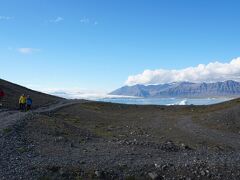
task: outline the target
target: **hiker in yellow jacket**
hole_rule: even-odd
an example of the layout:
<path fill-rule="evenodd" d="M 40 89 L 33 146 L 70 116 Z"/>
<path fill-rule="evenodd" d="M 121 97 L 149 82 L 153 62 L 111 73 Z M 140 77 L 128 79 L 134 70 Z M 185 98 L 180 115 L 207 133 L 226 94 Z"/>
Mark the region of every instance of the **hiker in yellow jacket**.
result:
<path fill-rule="evenodd" d="M 25 94 L 22 94 L 19 99 L 19 106 L 20 110 L 25 111 L 26 107 L 27 96 L 26 98 Z"/>

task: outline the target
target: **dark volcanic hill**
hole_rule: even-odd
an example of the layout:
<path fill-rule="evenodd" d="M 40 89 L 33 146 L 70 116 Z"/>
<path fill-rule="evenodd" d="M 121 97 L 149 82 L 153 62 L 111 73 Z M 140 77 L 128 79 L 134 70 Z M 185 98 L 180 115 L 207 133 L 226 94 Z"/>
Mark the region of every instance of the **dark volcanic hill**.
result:
<path fill-rule="evenodd" d="M 117 95 L 134 96 L 149 98 L 166 97 L 226 97 L 224 96 L 235 97 L 240 96 L 240 83 L 235 81 L 229 80 L 230 81 L 211 83 L 195 83 L 187 82 L 173 83 L 157 85 L 151 85 L 145 86 L 143 85 L 125 86 L 114 91 L 109 94 L 113 95 Z"/>
<path fill-rule="evenodd" d="M 29 95 L 32 97 L 33 101 L 33 108 L 53 103 L 63 98 L 61 98 L 54 96 L 46 94 L 29 89 L 26 88 L 10 82 L 0 79 L 0 89 L 3 89 L 4 93 L 5 91 L 4 104 L 3 102 L 4 107 L 10 108 L 14 108 L 14 109 L 18 107 L 18 100 L 21 94 L 25 93 L 23 94 Z"/>

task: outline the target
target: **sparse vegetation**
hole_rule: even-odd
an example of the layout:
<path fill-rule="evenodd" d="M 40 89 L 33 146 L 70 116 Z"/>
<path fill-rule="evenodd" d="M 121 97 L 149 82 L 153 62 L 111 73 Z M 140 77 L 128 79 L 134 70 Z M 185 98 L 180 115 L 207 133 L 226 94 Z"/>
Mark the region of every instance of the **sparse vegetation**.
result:
<path fill-rule="evenodd" d="M 3 129 L 3 133 L 6 134 L 12 131 L 12 128 L 8 127 Z"/>

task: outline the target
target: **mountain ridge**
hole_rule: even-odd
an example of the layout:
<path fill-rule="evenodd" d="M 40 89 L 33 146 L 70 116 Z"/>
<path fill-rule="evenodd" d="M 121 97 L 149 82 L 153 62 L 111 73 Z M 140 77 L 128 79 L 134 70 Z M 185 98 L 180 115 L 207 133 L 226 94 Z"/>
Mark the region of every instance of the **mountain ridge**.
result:
<path fill-rule="evenodd" d="M 229 81 L 211 83 L 201 82 L 203 83 L 183 82 L 178 82 L 170 83 L 155 85 L 142 85 L 138 84 L 133 86 L 124 86 L 108 94 L 113 95 L 119 95 L 134 96 L 148 98 L 174 97 L 184 97 L 188 98 L 193 97 L 227 97 L 225 96 L 235 97 L 240 96 L 240 82 L 235 81 L 231 80 L 227 80 Z"/>

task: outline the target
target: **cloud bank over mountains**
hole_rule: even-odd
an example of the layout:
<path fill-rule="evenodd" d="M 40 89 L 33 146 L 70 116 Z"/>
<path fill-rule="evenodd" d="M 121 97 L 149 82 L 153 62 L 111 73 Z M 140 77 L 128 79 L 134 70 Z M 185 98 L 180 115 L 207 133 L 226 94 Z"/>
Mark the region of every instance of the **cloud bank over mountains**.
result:
<path fill-rule="evenodd" d="M 96 100 L 110 98 L 130 98 L 130 96 L 114 95 L 110 95 L 106 92 L 100 91 L 82 90 L 78 90 L 74 89 L 70 90 L 64 89 L 48 89 L 50 90 L 46 90 L 42 91 L 42 92 L 57 96 L 69 99 L 79 99 Z"/>
<path fill-rule="evenodd" d="M 143 73 L 135 75 L 129 76 L 125 84 L 126 85 L 130 86 L 138 84 L 148 85 L 153 84 L 161 84 L 166 83 L 186 81 L 191 82 L 214 82 L 230 80 L 240 81 L 240 57 L 239 57 L 232 60 L 228 63 L 215 62 L 207 64 L 208 65 L 200 64 L 195 67 L 189 67 L 184 69 L 176 70 L 159 69 L 155 70 L 145 70 Z"/>

